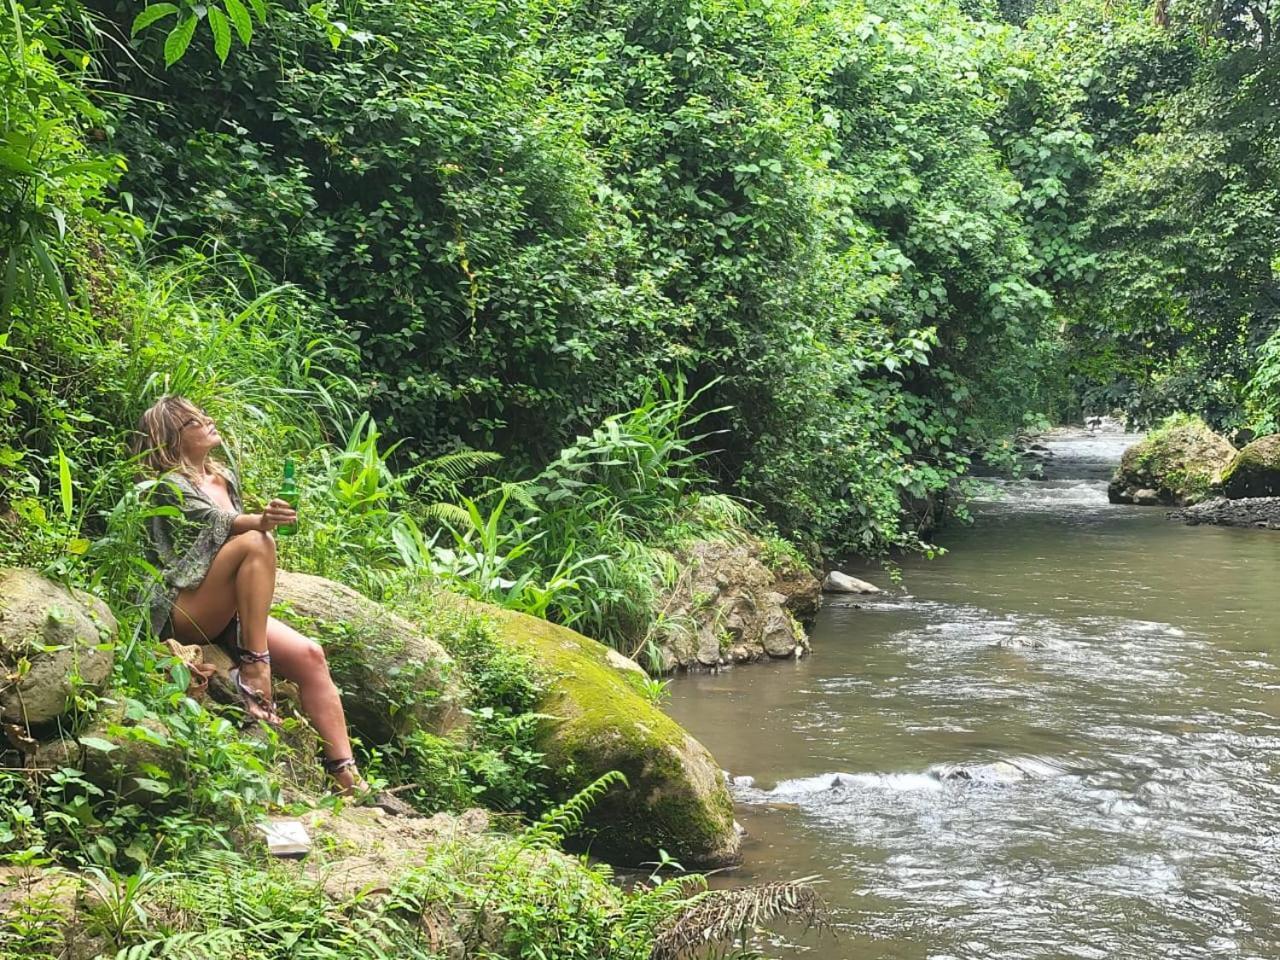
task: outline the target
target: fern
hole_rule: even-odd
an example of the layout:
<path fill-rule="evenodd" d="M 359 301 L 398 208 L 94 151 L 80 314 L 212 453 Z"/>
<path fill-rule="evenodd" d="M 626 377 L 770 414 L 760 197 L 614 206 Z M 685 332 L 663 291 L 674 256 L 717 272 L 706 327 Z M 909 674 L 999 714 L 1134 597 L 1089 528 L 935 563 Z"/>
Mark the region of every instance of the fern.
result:
<path fill-rule="evenodd" d="M 517 846 L 522 849 L 557 846 L 566 838 L 578 830 L 590 809 L 615 785 L 629 786 L 626 777 L 616 769 L 605 774 L 559 805 L 548 810 L 539 819 L 524 830 L 518 837 Z"/>
<path fill-rule="evenodd" d="M 424 475 L 424 482 L 440 482 L 457 483 L 468 478 L 484 467 L 503 460 L 502 455 L 494 452 L 469 450 L 447 454 L 424 462 L 414 469 Z"/>
<path fill-rule="evenodd" d="M 455 526 L 466 524 L 468 517 L 467 511 L 456 503 L 438 502 L 426 506 L 423 510 L 423 516 L 439 524 Z"/>
<path fill-rule="evenodd" d="M 540 511 L 540 506 L 535 496 L 534 490 L 529 483 L 519 482 L 503 482 L 496 491 L 500 496 L 507 497 L 534 513 Z"/>
<path fill-rule="evenodd" d="M 115 954 L 115 960 L 152 960 L 157 957 L 166 960 L 220 960 L 233 955 L 233 951 L 243 946 L 243 936 L 240 930 L 224 927 L 209 930 L 187 932 L 152 940 L 120 950 Z"/>

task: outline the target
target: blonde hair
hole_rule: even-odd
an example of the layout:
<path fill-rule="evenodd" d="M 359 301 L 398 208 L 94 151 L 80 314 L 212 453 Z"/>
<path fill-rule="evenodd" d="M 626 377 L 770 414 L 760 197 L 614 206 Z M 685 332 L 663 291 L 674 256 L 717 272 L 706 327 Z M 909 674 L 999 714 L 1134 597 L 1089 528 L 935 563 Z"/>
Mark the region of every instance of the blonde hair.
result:
<path fill-rule="evenodd" d="M 133 451 L 144 471 L 154 477 L 160 477 L 168 473 L 177 473 L 194 482 L 200 479 L 199 467 L 182 456 L 181 434 L 186 424 L 194 417 L 204 420 L 209 419 L 203 410 L 186 398 L 178 395 L 164 395 L 144 412 L 139 419 L 133 444 Z M 228 473 L 222 465 L 211 459 L 207 463 L 207 468 L 224 476 Z"/>

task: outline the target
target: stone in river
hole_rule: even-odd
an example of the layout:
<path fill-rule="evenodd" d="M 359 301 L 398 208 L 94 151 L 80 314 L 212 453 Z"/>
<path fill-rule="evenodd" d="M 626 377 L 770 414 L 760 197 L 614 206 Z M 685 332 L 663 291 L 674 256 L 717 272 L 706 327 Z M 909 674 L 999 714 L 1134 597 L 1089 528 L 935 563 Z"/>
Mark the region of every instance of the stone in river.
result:
<path fill-rule="evenodd" d="M 880 588 L 868 582 L 837 571 L 831 571 L 826 577 L 822 585 L 823 592 L 832 593 L 843 593 L 874 594 L 882 592 Z"/>

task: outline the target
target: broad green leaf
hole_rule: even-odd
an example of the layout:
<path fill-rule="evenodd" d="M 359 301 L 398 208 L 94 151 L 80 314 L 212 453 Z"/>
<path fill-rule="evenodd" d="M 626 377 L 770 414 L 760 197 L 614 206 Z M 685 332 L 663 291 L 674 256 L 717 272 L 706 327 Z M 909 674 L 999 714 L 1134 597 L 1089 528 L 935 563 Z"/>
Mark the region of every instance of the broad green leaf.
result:
<path fill-rule="evenodd" d="M 79 741 L 84 747 L 104 753 L 108 753 L 113 751 L 119 749 L 119 745 L 99 737 L 86 736 L 79 738 Z"/>
<path fill-rule="evenodd" d="M 167 36 L 164 46 L 165 67 L 171 66 L 184 56 L 194 34 L 198 18 L 193 14 L 187 14 L 173 29 Z"/>
<path fill-rule="evenodd" d="M 70 304 L 61 275 L 49 254 L 38 231 L 34 229 L 29 229 L 28 233 L 32 250 L 45 277 L 48 287 L 57 297 L 65 310 L 70 310 Z"/>
<path fill-rule="evenodd" d="M 18 174 L 28 176 L 34 175 L 38 172 L 36 167 L 23 155 L 6 147 L 0 147 L 0 168 Z"/>
<path fill-rule="evenodd" d="M 172 789 L 167 785 L 154 779 L 139 777 L 135 777 L 133 780 L 135 786 L 139 789 L 162 796 L 169 793 Z"/>
<path fill-rule="evenodd" d="M 214 39 L 214 49 L 221 63 L 225 64 L 231 46 L 231 32 L 229 23 L 222 10 L 215 6 L 209 6 L 207 13 L 208 22 Z"/>
<path fill-rule="evenodd" d="M 241 0 L 224 0 L 226 12 L 230 19 L 242 43 L 246 46 L 251 42 L 253 31 L 252 20 L 248 11 Z"/>
<path fill-rule="evenodd" d="M 141 11 L 134 20 L 131 29 L 131 36 L 135 36 L 142 30 L 162 19 L 177 13 L 179 9 L 176 4 L 165 2 L 149 5 Z"/>
<path fill-rule="evenodd" d="M 10 251 L 6 261 L 3 290 L 0 294 L 0 320 L 7 319 L 17 290 L 17 272 L 18 250 L 15 248 Z"/>

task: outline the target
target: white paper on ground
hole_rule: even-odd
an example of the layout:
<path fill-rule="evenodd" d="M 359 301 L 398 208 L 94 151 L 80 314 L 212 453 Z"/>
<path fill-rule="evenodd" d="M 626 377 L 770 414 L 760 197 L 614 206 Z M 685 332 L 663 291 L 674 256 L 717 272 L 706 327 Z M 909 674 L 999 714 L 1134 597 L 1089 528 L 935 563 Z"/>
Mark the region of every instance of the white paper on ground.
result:
<path fill-rule="evenodd" d="M 289 819 L 271 819 L 255 825 L 264 836 L 270 853 L 275 856 L 286 857 L 305 857 L 311 849 L 311 841 L 301 821 Z"/>

